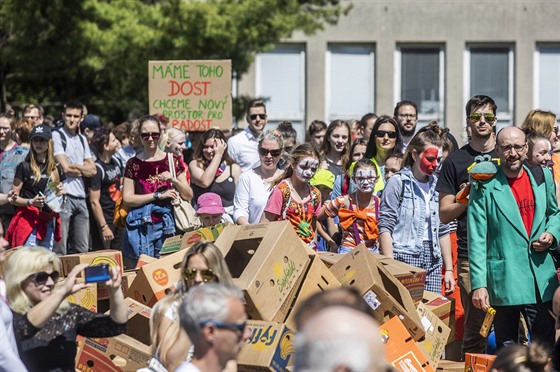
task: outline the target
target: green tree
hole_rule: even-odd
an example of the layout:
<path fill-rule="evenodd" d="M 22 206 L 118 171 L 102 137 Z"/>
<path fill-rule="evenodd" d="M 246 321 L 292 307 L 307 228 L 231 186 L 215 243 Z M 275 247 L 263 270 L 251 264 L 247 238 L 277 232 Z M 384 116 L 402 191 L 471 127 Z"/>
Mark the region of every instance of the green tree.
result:
<path fill-rule="evenodd" d="M 78 98 L 88 105 L 90 111 L 99 114 L 105 119 L 120 120 L 147 112 L 147 68 L 149 60 L 194 59 L 231 59 L 234 73 L 239 76 L 246 72 L 258 52 L 265 51 L 279 41 L 288 37 L 296 30 L 311 34 L 322 28 L 325 23 L 334 24 L 350 7 L 340 5 L 340 0 L 154 0 L 82 0 L 1 0 L 0 5 L 0 77 L 1 109 L 9 102 L 16 106 L 25 102 L 40 103 L 53 113 L 60 110 L 61 103 L 70 98 Z"/>

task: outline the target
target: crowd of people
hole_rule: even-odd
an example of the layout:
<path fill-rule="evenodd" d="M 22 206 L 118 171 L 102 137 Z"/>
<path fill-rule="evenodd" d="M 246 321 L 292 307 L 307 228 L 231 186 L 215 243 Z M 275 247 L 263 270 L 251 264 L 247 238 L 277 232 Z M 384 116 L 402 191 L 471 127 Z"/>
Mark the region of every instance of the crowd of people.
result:
<path fill-rule="evenodd" d="M 365 114 L 356 124 L 334 119 L 329 125 L 317 119 L 309 125 L 305 143 L 297 144 L 297 133 L 290 122 L 283 122 L 275 129 L 267 129 L 266 104 L 260 100 L 251 100 L 246 109 L 247 128 L 233 135 L 218 129 L 189 133 L 167 127 L 168 119 L 161 115 L 146 115 L 130 123 L 104 124 L 79 101 L 65 103 L 60 120 L 48 120 L 40 106 L 27 105 L 20 114 L 0 114 L 0 228 L 7 246 L 22 247 L 10 256 L 4 271 L 5 291 L 0 289 L 3 320 L 10 336 L 10 363 L 24 363 L 27 368 L 73 370 L 76 334 L 94 337 L 117 335 L 125 330 L 126 317 L 120 285 L 120 270 L 112 271 L 108 284 L 111 302 L 111 316 L 96 315 L 66 302 L 64 297 L 86 287 L 75 278 L 86 267 L 77 266 L 60 285 L 56 285 L 60 270 L 59 255 L 106 249 L 122 250 L 126 268 L 133 268 L 141 253 L 158 259 L 164 240 L 185 230 L 185 223 L 176 215 L 177 205 L 187 204 L 196 218 L 187 229 L 227 222 L 241 225 L 287 220 L 304 243 L 314 250 L 347 253 L 360 244 L 375 252 L 426 270 L 425 290 L 457 296 L 465 315 L 462 352 L 485 353 L 487 340 L 478 333 L 488 308 L 496 309 L 494 324 L 497 349 L 522 342 L 517 328 L 524 323 L 526 338 L 548 352 L 559 345 L 555 340 L 555 319 L 560 313 L 552 298 L 559 285 L 558 243 L 560 239 L 560 138 L 555 114 L 541 110 L 531 110 L 522 125 L 496 131 L 497 107 L 492 97 L 477 95 L 466 102 L 466 130 L 468 143 L 460 149 L 455 138 L 435 121 L 418 128 L 418 106 L 412 101 L 399 101 L 392 115 Z M 181 267 L 183 277 L 175 292 L 156 304 L 151 322 L 152 358 L 149 369 L 155 371 L 175 370 L 187 371 L 228 369 L 248 335 L 241 293 L 235 287 L 219 249 L 211 243 L 201 243 L 188 250 Z M 343 300 L 356 295 L 349 291 L 332 303 L 333 309 L 308 316 L 298 341 L 300 370 L 344 365 L 350 370 L 385 369 L 380 345 L 363 331 L 377 329 L 368 312 Z M 468 176 L 472 166 L 485 161 L 494 166 L 482 181 Z M 363 344 L 354 346 L 341 319 L 348 318 L 361 332 Z M 219 338 L 229 349 L 214 342 L 221 330 L 233 331 L 235 338 Z M 470 195 L 464 200 L 456 196 L 470 186 Z M 56 347 L 64 351 L 60 360 L 52 357 Z M 337 359 L 343 349 L 354 358 Z M 332 358 L 319 357 L 332 347 Z M 365 359 L 351 365 L 361 354 Z M 9 304 L 13 317 L 3 304 Z"/>

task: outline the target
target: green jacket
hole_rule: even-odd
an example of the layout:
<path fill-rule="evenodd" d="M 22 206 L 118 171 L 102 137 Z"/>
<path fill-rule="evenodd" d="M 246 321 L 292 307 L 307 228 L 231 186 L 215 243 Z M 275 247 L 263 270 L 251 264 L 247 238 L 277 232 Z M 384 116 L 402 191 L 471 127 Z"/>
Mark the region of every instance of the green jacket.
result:
<path fill-rule="evenodd" d="M 487 288 L 491 306 L 503 306 L 527 304 L 535 304 L 537 300 L 536 287 L 537 287 L 543 302 L 550 302 L 559 283 L 555 273 L 555 265 L 551 254 L 560 240 L 560 213 L 555 196 L 555 187 L 551 172 L 546 168 L 542 174 L 537 168 L 534 174 L 542 179 L 539 185 L 530 169 L 524 166 L 530 178 L 535 202 L 535 211 L 531 234 L 527 235 L 518 207 L 510 187 L 501 167 L 493 179 L 483 182 L 481 189 L 471 185 L 468 209 L 468 239 L 470 272 L 472 289 Z M 538 239 L 543 232 L 550 232 L 556 241 L 548 251 L 538 252 L 531 248 L 531 243 Z"/>

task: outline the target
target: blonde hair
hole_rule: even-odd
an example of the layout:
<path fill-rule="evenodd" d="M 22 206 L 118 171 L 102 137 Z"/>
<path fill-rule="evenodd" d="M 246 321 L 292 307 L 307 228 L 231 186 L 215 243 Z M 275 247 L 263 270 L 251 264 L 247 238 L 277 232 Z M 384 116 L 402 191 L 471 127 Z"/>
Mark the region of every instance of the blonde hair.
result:
<path fill-rule="evenodd" d="M 175 302 L 181 300 L 189 289 L 188 284 L 185 280 L 181 280 L 178 284 L 177 291 L 156 303 L 152 310 L 150 322 L 151 352 L 153 356 L 157 355 L 159 359 L 164 366 L 169 366 L 169 352 L 171 348 L 176 342 L 179 336 L 180 328 L 178 321 L 173 323 L 164 333 L 164 337 L 158 338 L 158 332 L 167 311 Z M 218 283 L 230 286 L 233 286 L 233 282 L 232 277 L 222 254 L 218 247 L 211 242 L 205 242 L 197 243 L 188 249 L 183 259 L 180 268 L 182 274 L 186 268 L 190 258 L 195 255 L 200 254 L 204 259 L 208 267 L 216 276 Z"/>
<path fill-rule="evenodd" d="M 47 162 L 47 166 L 45 170 L 46 175 L 51 178 L 53 182 L 57 184 L 60 182 L 60 178 L 56 162 L 54 156 L 54 144 L 52 139 L 48 139 L 48 148 L 46 158 Z M 37 157 L 32 144 L 30 150 L 30 167 L 32 171 L 34 178 L 34 184 L 37 184 L 41 179 L 41 168 L 37 161 Z"/>
<path fill-rule="evenodd" d="M 556 122 L 556 115 L 549 111 L 545 111 L 536 109 L 530 111 L 527 115 L 521 127 L 521 128 L 526 134 L 532 131 L 544 135 L 547 139 L 551 136 L 554 126 Z"/>
<path fill-rule="evenodd" d="M 41 247 L 33 247 L 28 246 L 17 249 L 14 253 L 9 256 L 5 266 L 5 279 L 7 291 L 7 295 L 10 307 L 14 312 L 22 315 L 28 312 L 34 305 L 28 297 L 23 288 L 23 284 L 32 274 L 46 270 L 50 264 L 54 271 L 60 272 L 61 268 L 61 264 L 57 255 L 48 249 Z M 66 300 L 63 300 L 56 311 L 57 314 L 62 314 L 68 310 L 70 306 Z"/>

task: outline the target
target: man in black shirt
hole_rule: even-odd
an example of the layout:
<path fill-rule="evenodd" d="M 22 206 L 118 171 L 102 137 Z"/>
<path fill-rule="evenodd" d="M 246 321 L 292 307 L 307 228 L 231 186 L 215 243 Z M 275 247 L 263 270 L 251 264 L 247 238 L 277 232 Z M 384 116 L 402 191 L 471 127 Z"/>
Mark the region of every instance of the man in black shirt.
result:
<path fill-rule="evenodd" d="M 494 159 L 498 158 L 495 147 L 496 104 L 492 98 L 482 95 L 478 95 L 471 98 L 466 105 L 466 120 L 467 128 L 470 132 L 470 142 L 457 151 L 451 154 L 443 163 L 436 188 L 439 193 L 440 207 L 440 218 L 443 223 L 448 223 L 456 219 L 457 223 L 458 253 L 458 283 L 460 288 L 462 305 L 465 313 L 465 330 L 461 352 L 484 353 L 486 340 L 479 333 L 485 315 L 483 311 L 473 306 L 468 257 L 467 230 L 467 205 L 456 202 L 455 197 L 460 190 L 469 180 L 468 170 L 473 163 L 476 156 L 488 154 Z"/>

